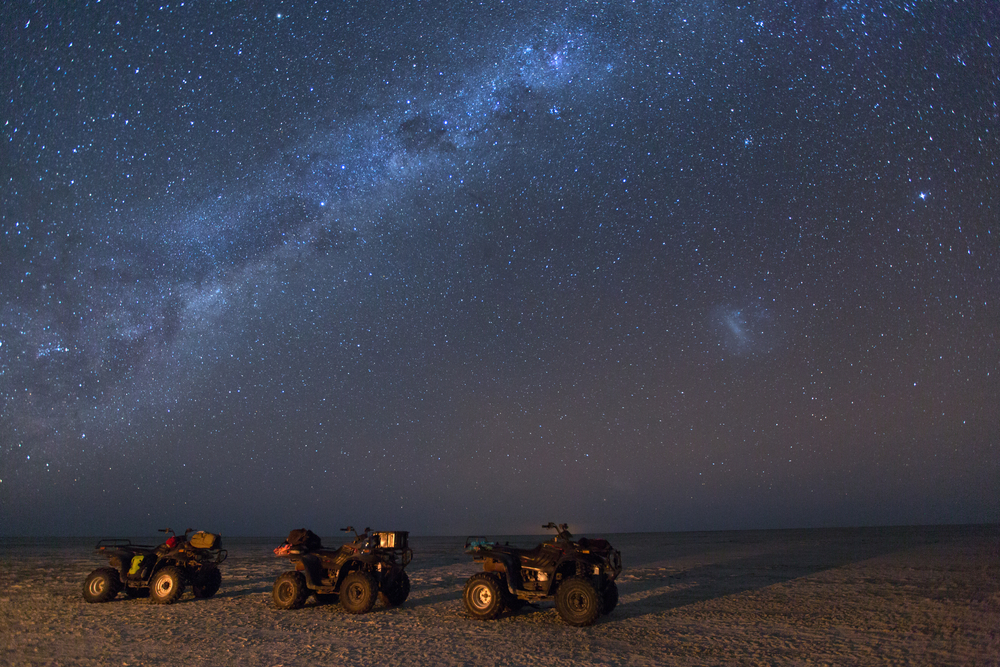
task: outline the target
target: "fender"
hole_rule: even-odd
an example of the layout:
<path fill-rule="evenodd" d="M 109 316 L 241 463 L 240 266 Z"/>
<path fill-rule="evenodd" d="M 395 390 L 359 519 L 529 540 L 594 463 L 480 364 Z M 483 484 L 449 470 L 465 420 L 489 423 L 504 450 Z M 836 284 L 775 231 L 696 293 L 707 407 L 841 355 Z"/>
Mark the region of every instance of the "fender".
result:
<path fill-rule="evenodd" d="M 156 561 L 153 567 L 150 575 L 150 579 L 158 572 L 164 568 L 170 566 L 176 567 L 184 571 L 185 569 L 181 563 L 171 558 L 161 558 Z"/>
<path fill-rule="evenodd" d="M 314 590 L 322 587 L 321 578 L 322 580 L 322 570 L 319 557 L 314 554 L 305 553 L 298 556 L 295 560 L 303 565 L 303 574 L 306 580 L 307 587 Z"/>
<path fill-rule="evenodd" d="M 554 572 L 549 586 L 547 590 L 547 594 L 554 594 L 555 591 L 554 586 L 558 575 L 562 575 L 562 580 L 576 576 L 583 576 L 592 581 L 594 580 L 592 569 L 593 565 L 589 563 L 585 559 L 576 556 L 562 559 Z"/>
<path fill-rule="evenodd" d="M 516 597 L 518 591 L 523 588 L 522 579 L 520 573 L 520 567 L 515 556 L 509 553 L 495 552 L 489 555 L 490 558 L 499 562 L 503 565 L 509 592 Z"/>
<path fill-rule="evenodd" d="M 344 579 L 352 572 L 357 571 L 366 571 L 371 568 L 365 568 L 368 563 L 360 557 L 354 557 L 346 559 L 337 573 L 337 579 L 335 584 L 335 588 L 338 592 Z"/>
<path fill-rule="evenodd" d="M 368 566 L 374 566 L 378 564 L 380 560 L 375 554 L 363 552 L 355 556 L 354 560 Z"/>

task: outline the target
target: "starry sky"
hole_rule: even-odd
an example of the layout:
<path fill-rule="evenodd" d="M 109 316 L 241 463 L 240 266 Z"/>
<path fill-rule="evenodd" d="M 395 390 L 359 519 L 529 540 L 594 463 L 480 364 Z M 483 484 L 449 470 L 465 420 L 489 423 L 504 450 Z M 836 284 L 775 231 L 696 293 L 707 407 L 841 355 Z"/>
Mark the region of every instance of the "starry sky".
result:
<path fill-rule="evenodd" d="M 688 0 L 419 2 L 39 2 L 4 3 L 0 293 L 0 535 L 150 534 L 155 528 L 192 526 L 235 535 L 279 535 L 303 525 L 327 536 L 348 523 L 427 534 L 538 531 L 547 520 L 602 532 L 993 522 L 1000 516 L 1000 10 L 994 2 Z"/>

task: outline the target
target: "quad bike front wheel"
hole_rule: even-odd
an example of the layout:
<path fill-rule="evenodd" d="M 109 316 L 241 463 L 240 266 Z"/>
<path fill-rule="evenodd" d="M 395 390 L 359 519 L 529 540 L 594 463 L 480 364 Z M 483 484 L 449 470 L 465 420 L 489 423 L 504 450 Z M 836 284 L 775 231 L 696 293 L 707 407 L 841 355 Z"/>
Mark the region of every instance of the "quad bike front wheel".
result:
<path fill-rule="evenodd" d="M 222 579 L 220 571 L 214 566 L 208 566 L 203 568 L 196 574 L 192 583 L 192 590 L 196 598 L 203 599 L 209 598 L 215 595 L 220 588 Z"/>
<path fill-rule="evenodd" d="M 556 593 L 555 606 L 560 616 L 567 624 L 579 627 L 592 625 L 600 615 L 602 606 L 601 596 L 591 582 L 581 577 L 570 577 L 562 582 Z"/>
<path fill-rule="evenodd" d="M 300 572 L 290 571 L 279 576 L 274 583 L 272 594 L 272 598 L 276 608 L 285 610 L 302 608 L 309 594 L 304 575 Z"/>
<path fill-rule="evenodd" d="M 378 588 L 377 582 L 369 575 L 362 571 L 353 571 L 345 577 L 340 588 L 340 603 L 347 612 L 353 614 L 361 614 L 368 613 L 374 605 L 377 596 Z"/>
<path fill-rule="evenodd" d="M 408 576 L 405 572 L 401 572 L 399 576 L 387 584 L 380 593 L 380 597 L 387 606 L 394 607 L 403 603 L 406 599 L 410 591 L 410 582 Z"/>
<path fill-rule="evenodd" d="M 463 595 L 463 602 L 469 614 L 478 620 L 494 620 L 503 612 L 504 604 L 499 578 L 493 574 L 484 572 L 473 575 L 467 582 Z"/>
<path fill-rule="evenodd" d="M 160 604 L 171 604 L 175 602 L 182 596 L 185 586 L 184 574 L 180 568 L 173 566 L 163 568 L 156 573 L 150 583 L 150 598 L 152 602 Z"/>
<path fill-rule="evenodd" d="M 83 597 L 89 603 L 98 603 L 110 601 L 116 597 L 121 588 L 119 574 L 115 569 L 108 567 L 95 569 L 86 579 L 83 588 Z"/>

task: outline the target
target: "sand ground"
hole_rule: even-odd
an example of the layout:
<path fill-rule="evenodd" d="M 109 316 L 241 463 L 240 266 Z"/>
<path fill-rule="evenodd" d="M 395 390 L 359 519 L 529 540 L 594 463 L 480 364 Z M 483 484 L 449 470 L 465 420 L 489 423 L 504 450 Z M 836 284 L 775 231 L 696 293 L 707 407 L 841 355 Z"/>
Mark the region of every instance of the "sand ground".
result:
<path fill-rule="evenodd" d="M 104 563 L 94 556 L 90 541 L 0 541 L 0 663 L 14 665 L 547 665 L 843 665 L 852 664 L 1000 665 L 1000 526 L 967 526 L 605 535 L 621 550 L 625 568 L 619 580 L 620 605 L 591 628 L 574 628 L 563 624 L 550 603 L 488 623 L 467 618 L 460 599 L 465 581 L 477 568 L 462 552 L 462 538 L 412 538 L 411 595 L 402 606 L 353 617 L 336 605 L 317 605 L 312 598 L 302 610 L 278 611 L 269 597 L 274 578 L 289 566 L 270 554 L 278 540 L 228 540 L 230 556 L 222 566 L 223 586 L 216 598 L 196 601 L 189 590 L 177 604 L 162 606 L 140 599 L 87 605 L 80 596 L 84 576 Z"/>

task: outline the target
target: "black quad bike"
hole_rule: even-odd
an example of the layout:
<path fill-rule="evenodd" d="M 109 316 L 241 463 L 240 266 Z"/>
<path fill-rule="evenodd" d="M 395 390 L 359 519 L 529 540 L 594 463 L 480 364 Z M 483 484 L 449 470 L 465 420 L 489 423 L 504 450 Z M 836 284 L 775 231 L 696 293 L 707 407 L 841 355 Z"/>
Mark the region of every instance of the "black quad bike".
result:
<path fill-rule="evenodd" d="M 556 608 L 563 621 L 574 626 L 590 626 L 603 614 L 609 614 L 618 603 L 618 592 L 615 580 L 622 570 L 620 553 L 605 540 L 581 538 L 574 541 L 565 524 L 556 525 L 550 522 L 542 527 L 556 530 L 556 537 L 531 549 L 522 549 L 487 541 L 484 537 L 469 537 L 466 542 L 466 553 L 472 555 L 475 562 L 482 563 L 484 572 L 473 575 L 467 582 L 463 596 L 464 605 L 471 616 L 481 620 L 495 619 L 505 610 L 516 611 L 526 604 L 554 598 Z"/>
<path fill-rule="evenodd" d="M 272 596 L 277 609 L 300 609 L 311 594 L 320 602 L 335 602 L 338 598 L 344 610 L 355 615 L 369 612 L 379 597 L 388 606 L 398 606 L 404 602 L 410 592 L 410 581 L 404 569 L 412 559 L 412 551 L 408 546 L 408 531 L 373 532 L 367 527 L 360 535 L 350 526 L 341 530 L 354 533 L 355 539 L 337 549 L 324 549 L 313 532 L 302 529 L 292 531 L 285 543 L 274 550 L 276 555 L 289 558 L 295 569 L 278 576 L 274 584 Z"/>
<path fill-rule="evenodd" d="M 167 534 L 165 542 L 157 547 L 134 544 L 128 539 L 101 539 L 96 546 L 96 553 L 107 558 L 111 567 L 98 568 L 89 574 L 83 585 L 83 598 L 91 603 L 111 601 L 123 590 L 128 598 L 149 597 L 154 603 L 169 604 L 179 600 L 189 582 L 196 598 L 211 598 L 221 586 L 221 574 L 217 566 L 227 558 L 227 551 L 221 548 L 221 537 L 216 534 L 186 530 L 182 536 L 177 536 L 171 528 L 159 530 Z"/>

